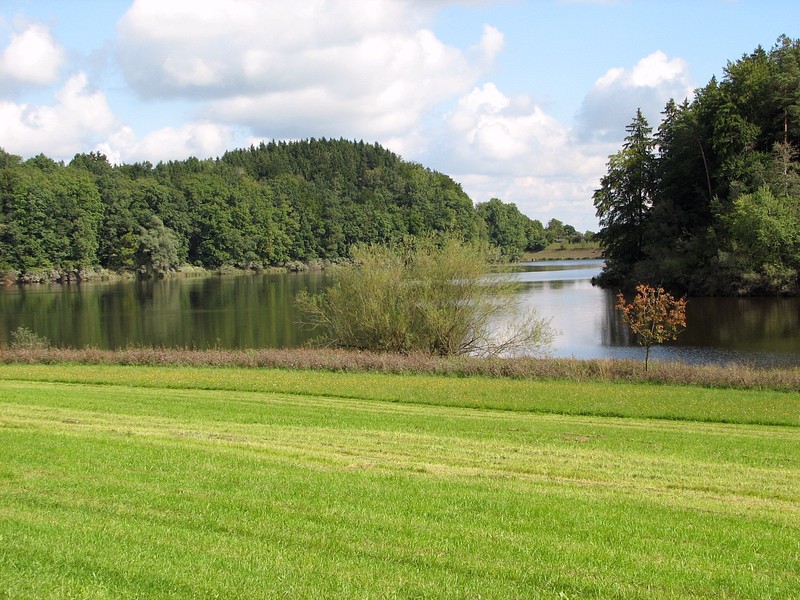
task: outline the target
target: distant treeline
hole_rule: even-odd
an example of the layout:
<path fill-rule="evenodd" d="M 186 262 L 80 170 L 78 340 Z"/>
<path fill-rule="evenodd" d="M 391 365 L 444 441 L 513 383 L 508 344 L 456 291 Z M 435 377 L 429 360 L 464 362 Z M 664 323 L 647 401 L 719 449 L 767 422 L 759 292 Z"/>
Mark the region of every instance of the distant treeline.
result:
<path fill-rule="evenodd" d="M 275 142 L 229 152 L 217 159 L 111 165 L 102 153 L 77 154 L 67 166 L 40 155 L 25 161 L 0 149 L 0 270 L 20 276 L 40 272 L 72 273 L 95 267 L 157 276 L 187 263 L 214 270 L 224 266 L 259 268 L 295 261 L 334 260 L 348 256 L 351 246 L 358 243 L 384 244 L 403 237 L 447 233 L 469 240 L 487 239 L 511 259 L 528 250 L 536 250 L 555 240 L 583 238 L 574 228 L 554 219 L 547 226 L 520 213 L 516 206 L 496 199 L 476 206 L 452 178 L 403 160 L 380 146 L 342 140 L 311 140 L 295 142 Z"/>
<path fill-rule="evenodd" d="M 666 103 L 663 120 L 655 133 L 639 111 L 629 126 L 622 149 L 610 157 L 607 174 L 593 197 L 601 226 L 598 236 L 605 250 L 606 266 L 600 282 L 610 286 L 623 286 L 645 281 L 697 295 L 800 294 L 800 72 L 800 41 L 782 36 L 770 51 L 759 48 L 726 66 L 721 81 L 714 78 L 689 101 Z"/>

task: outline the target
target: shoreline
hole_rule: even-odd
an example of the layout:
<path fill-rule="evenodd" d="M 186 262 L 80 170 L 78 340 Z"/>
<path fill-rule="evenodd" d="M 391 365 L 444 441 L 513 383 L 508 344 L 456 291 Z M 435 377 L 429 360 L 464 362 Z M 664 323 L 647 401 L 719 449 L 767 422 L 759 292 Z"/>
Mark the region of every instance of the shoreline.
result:
<path fill-rule="evenodd" d="M 565 248 L 547 249 L 536 252 L 525 252 L 520 262 L 554 261 L 563 260 L 598 260 L 604 258 L 602 249 L 597 247 L 591 247 L 589 248 Z"/>
<path fill-rule="evenodd" d="M 183 265 L 174 270 L 155 276 L 142 276 L 132 271 L 115 271 L 99 267 L 76 270 L 61 271 L 56 269 L 43 269 L 26 273 L 10 271 L 0 272 L 0 287 L 11 286 L 63 285 L 94 283 L 105 283 L 123 281 L 171 279 L 264 273 L 287 273 L 325 270 L 334 264 L 329 261 L 314 261 L 307 263 L 299 261 L 288 261 L 282 266 L 254 267 L 247 268 L 243 267 L 226 266 L 210 269 L 193 265 Z"/>
<path fill-rule="evenodd" d="M 12 286 L 61 285 L 139 280 L 163 279 L 236 275 L 256 273 L 282 273 L 320 271 L 330 268 L 337 261 L 323 260 L 312 260 L 308 262 L 293 260 L 280 265 L 241 267 L 226 265 L 211 269 L 189 264 L 182 265 L 173 270 L 157 275 L 146 275 L 127 270 L 117 271 L 98 266 L 64 270 L 53 268 L 36 269 L 29 272 L 15 271 L 0 271 L 0 287 Z M 587 248 L 563 248 L 547 249 L 536 252 L 526 252 L 516 264 L 527 262 L 569 260 L 598 260 L 603 258 L 602 250 L 596 246 Z"/>
<path fill-rule="evenodd" d="M 578 359 L 525 357 L 513 358 L 481 358 L 466 356 L 438 357 L 425 354 L 407 355 L 324 348 L 270 348 L 237 350 L 146 347 L 134 347 L 121 349 L 34 347 L 0 348 L 0 364 L 89 364 L 93 365 L 254 368 L 394 374 L 399 375 L 438 375 L 450 377 L 482 377 L 539 380 L 562 380 L 574 383 L 602 381 L 621 384 L 642 383 L 657 385 L 676 385 L 731 389 L 770 390 L 792 393 L 800 393 L 800 367 L 761 367 L 742 364 L 716 365 L 693 365 L 671 362 L 651 362 L 649 370 L 645 371 L 642 361 L 622 359 Z"/>

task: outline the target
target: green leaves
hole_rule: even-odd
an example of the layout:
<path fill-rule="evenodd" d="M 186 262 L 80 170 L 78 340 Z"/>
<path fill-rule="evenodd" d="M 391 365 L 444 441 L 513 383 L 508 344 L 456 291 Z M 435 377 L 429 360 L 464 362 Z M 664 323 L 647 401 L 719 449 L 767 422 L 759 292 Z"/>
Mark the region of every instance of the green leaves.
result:
<path fill-rule="evenodd" d="M 774 195 L 765 185 L 754 193 L 741 196 L 734 203 L 732 212 L 724 219 L 730 233 L 730 242 L 733 254 L 738 262 L 737 269 L 741 274 L 742 284 L 751 291 L 761 291 L 769 293 L 780 293 L 792 290 L 797 284 L 797 269 L 800 265 L 800 199 Z"/>
<path fill-rule="evenodd" d="M 639 112 L 629 127 L 622 149 L 609 158 L 609 169 L 594 197 L 602 228 L 599 237 L 606 250 L 607 263 L 601 283 L 624 286 L 643 279 L 699 295 L 727 294 L 800 293 L 800 259 L 797 248 L 800 225 L 797 208 L 800 203 L 800 168 L 796 150 L 800 145 L 800 41 L 783 37 L 769 52 L 760 47 L 726 66 L 721 82 L 714 78 L 704 87 L 697 90 L 692 102 L 668 101 L 656 139 L 658 152 L 655 156 L 647 125 Z"/>
<path fill-rule="evenodd" d="M 560 234 L 521 214 L 515 206 L 496 199 L 477 209 L 455 180 L 414 163 L 406 162 L 381 146 L 341 140 L 314 139 L 294 142 L 276 142 L 227 153 L 219 159 L 200 160 L 196 158 L 157 164 L 112 165 L 99 153 L 77 154 L 68 167 L 41 154 L 25 162 L 0 150 L 0 267 L 12 271 L 76 269 L 98 265 L 109 269 L 158 273 L 184 262 L 214 270 L 221 267 L 258 268 L 298 261 L 309 263 L 347 258 L 353 245 L 388 244 L 410 235 L 420 237 L 450 235 L 466 240 L 491 240 L 507 257 L 518 258 L 526 249 L 541 249 L 549 238 L 577 233 L 558 221 Z M 169 259 L 153 262 L 151 249 L 163 246 L 162 226 L 171 232 Z M 162 225 L 152 226 L 154 216 Z"/>
<path fill-rule="evenodd" d="M 141 228 L 138 243 L 138 253 L 137 266 L 145 275 L 159 277 L 178 267 L 178 241 L 176 236 L 169 228 L 165 227 L 162 221 L 158 217 L 152 216 L 147 228 Z"/>
<path fill-rule="evenodd" d="M 518 260 L 529 246 L 529 232 L 533 226 L 531 220 L 520 212 L 514 203 L 506 204 L 494 197 L 489 202 L 477 204 L 476 208 L 486 225 L 490 242 L 501 251 L 504 256 L 511 260 Z"/>
<path fill-rule="evenodd" d="M 443 239 L 419 238 L 388 247 L 360 245 L 353 250 L 352 263 L 337 269 L 337 283 L 316 296 L 301 293 L 296 300 L 305 317 L 305 325 L 319 331 L 318 343 L 330 346 L 402 353 L 421 352 L 445 356 L 464 354 L 494 355 L 522 350 L 540 350 L 552 340 L 553 334 L 548 321 L 540 319 L 533 313 L 517 312 L 513 281 L 491 273 L 492 255 L 486 246 L 447 237 Z M 505 317 L 506 327 L 498 330 L 499 317 Z"/>

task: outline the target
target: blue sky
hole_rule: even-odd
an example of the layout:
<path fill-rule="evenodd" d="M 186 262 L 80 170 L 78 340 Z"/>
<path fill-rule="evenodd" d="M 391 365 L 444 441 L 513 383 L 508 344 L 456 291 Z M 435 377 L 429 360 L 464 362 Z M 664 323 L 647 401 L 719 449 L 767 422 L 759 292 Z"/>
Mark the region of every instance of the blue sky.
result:
<path fill-rule="evenodd" d="M 169 0 L 0 0 L 0 147 L 26 158 L 41 153 L 68 162 L 77 152 L 102 151 L 115 163 L 209 157 L 262 140 L 328 137 L 376 141 L 409 159 L 454 177 L 476 203 L 498 197 L 543 222 L 555 217 L 582 230 L 597 228 L 591 196 L 638 106 L 655 127 L 667 99 L 683 99 L 715 75 L 722 78 L 724 65 L 761 45 L 769 49 L 780 34 L 800 38 L 800 3 L 791 0 Z"/>

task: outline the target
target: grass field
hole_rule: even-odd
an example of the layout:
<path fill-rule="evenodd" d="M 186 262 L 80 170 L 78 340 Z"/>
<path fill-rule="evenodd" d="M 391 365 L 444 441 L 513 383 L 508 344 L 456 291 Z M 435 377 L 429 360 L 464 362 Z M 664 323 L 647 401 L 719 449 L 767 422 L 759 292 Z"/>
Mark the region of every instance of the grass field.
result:
<path fill-rule="evenodd" d="M 235 368 L 6 364 L 0 372 L 0 598 L 269 598 L 274 597 L 451 598 L 793 598 L 800 589 L 800 393 L 717 389 L 637 383 L 580 382 Z"/>
<path fill-rule="evenodd" d="M 575 260 L 598 259 L 603 258 L 603 253 L 598 243 L 586 242 L 573 244 L 571 243 L 553 243 L 544 249 L 536 252 L 526 252 L 523 257 L 523 260 L 528 261 L 555 260 Z"/>

